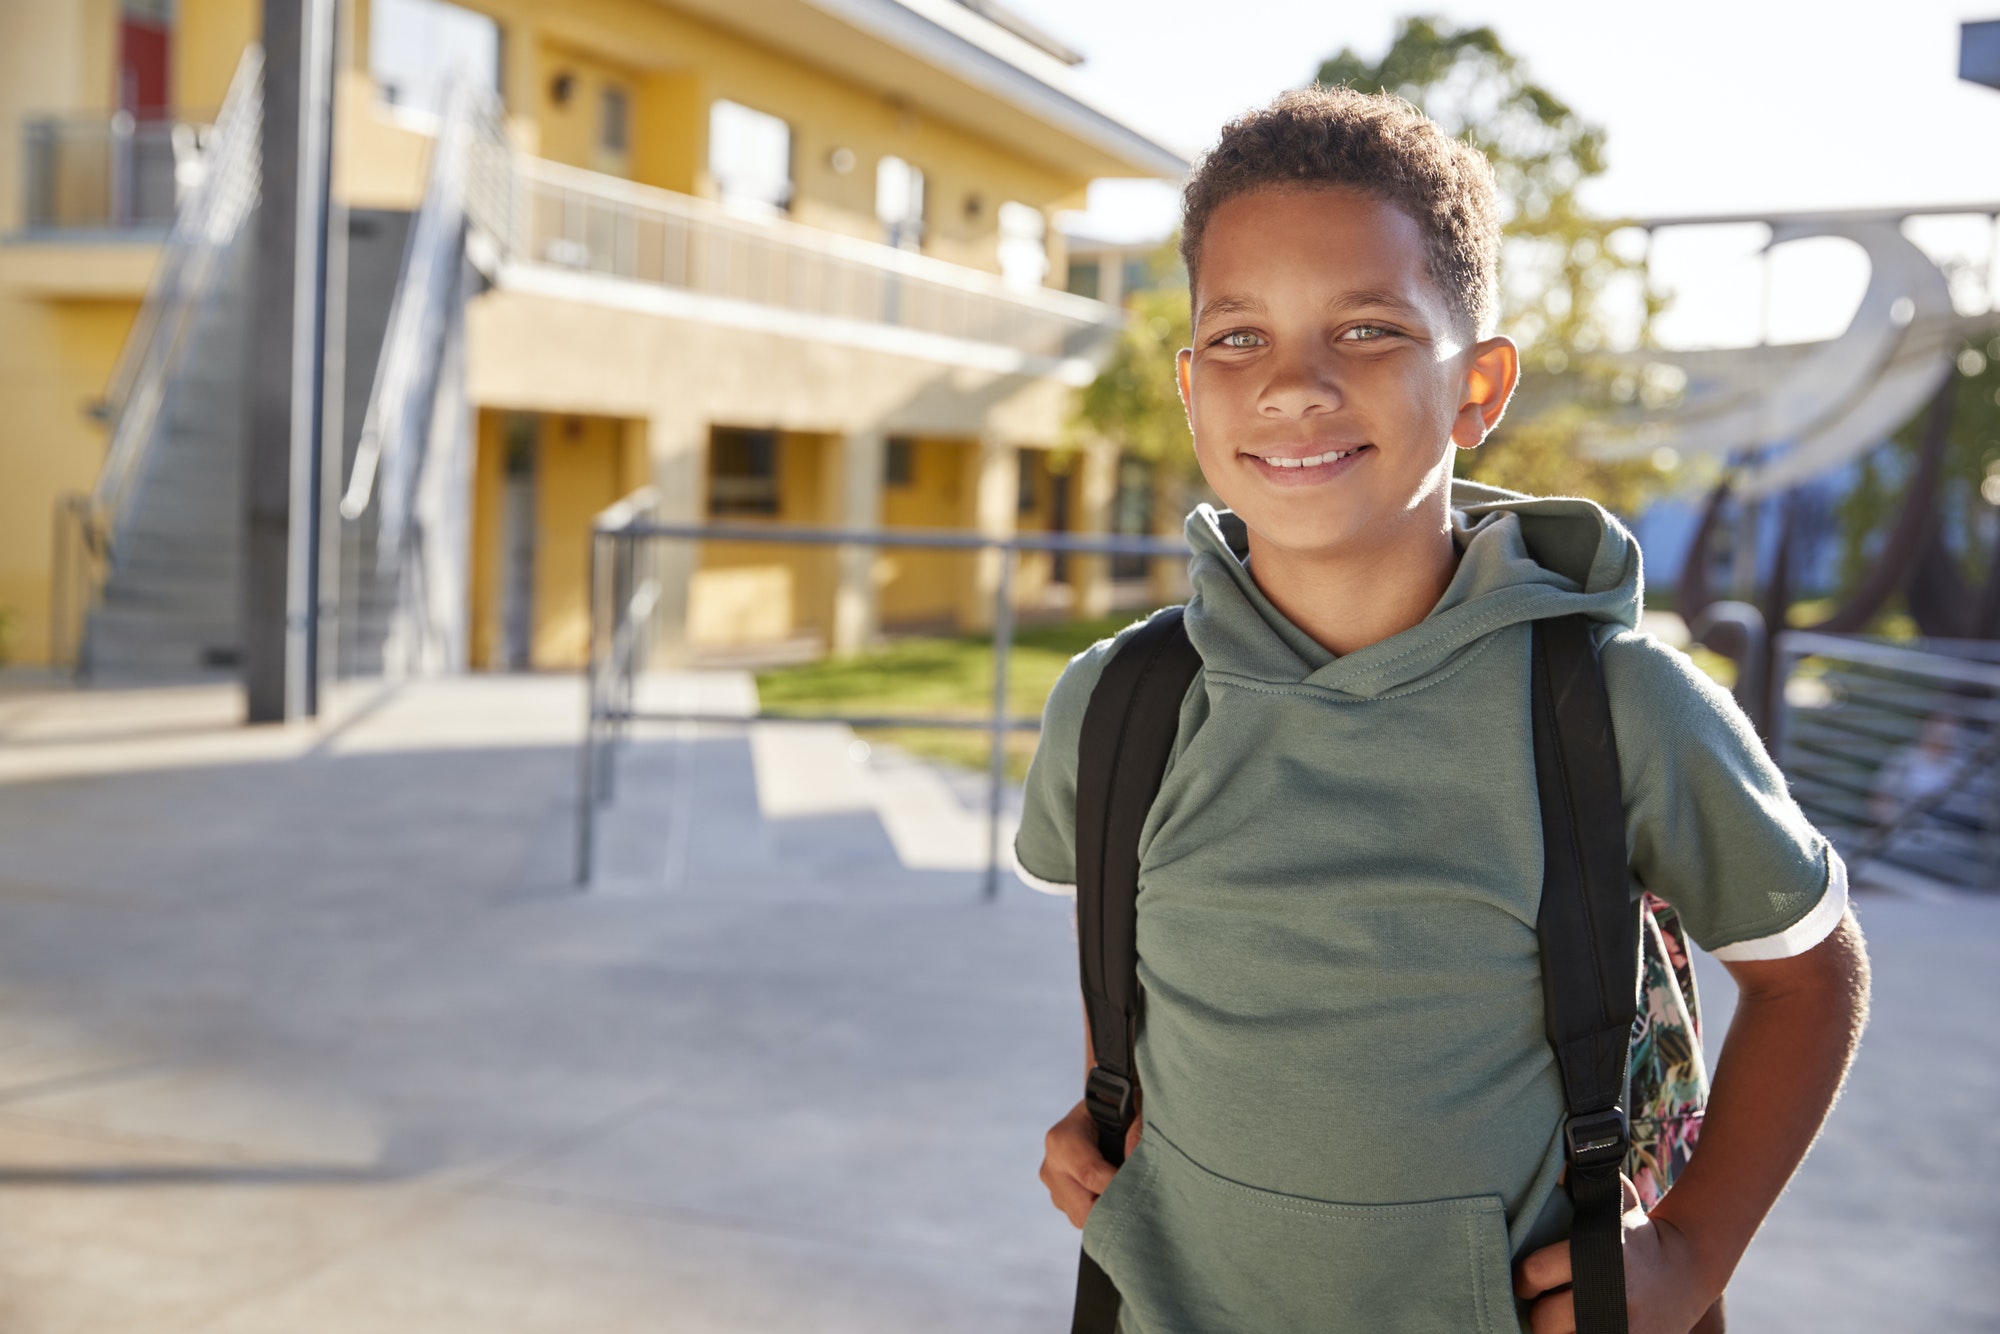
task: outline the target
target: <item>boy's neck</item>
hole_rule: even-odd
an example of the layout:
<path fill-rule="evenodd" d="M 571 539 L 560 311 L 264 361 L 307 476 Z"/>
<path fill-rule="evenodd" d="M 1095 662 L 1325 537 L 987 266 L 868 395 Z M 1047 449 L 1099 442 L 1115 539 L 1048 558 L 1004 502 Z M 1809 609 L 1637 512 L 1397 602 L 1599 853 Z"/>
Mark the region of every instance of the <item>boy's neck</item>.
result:
<path fill-rule="evenodd" d="M 1254 529 L 1249 532 L 1250 572 L 1259 589 L 1288 620 L 1335 656 L 1344 656 L 1416 626 L 1434 609 L 1457 569 L 1458 555 L 1446 511 L 1433 517 L 1424 506 L 1395 531 L 1364 546 L 1326 551 L 1302 551 L 1283 548 L 1261 540 Z"/>

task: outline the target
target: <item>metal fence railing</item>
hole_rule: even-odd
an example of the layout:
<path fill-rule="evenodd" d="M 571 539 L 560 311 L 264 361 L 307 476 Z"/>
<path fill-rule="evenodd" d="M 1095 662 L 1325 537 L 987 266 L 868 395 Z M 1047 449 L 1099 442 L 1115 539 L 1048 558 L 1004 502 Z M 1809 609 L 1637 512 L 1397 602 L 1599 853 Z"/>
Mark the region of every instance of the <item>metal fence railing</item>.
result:
<path fill-rule="evenodd" d="M 1774 751 L 1802 808 L 1842 851 L 1856 879 L 1915 887 L 2000 888 L 2000 664 L 1982 659 L 1977 650 L 1994 646 L 1896 645 L 1875 640 L 1791 631 L 1781 636 L 1776 656 L 1780 689 Z"/>
<path fill-rule="evenodd" d="M 1004 854 L 1005 736 L 1011 732 L 1040 730 L 1039 716 L 1012 716 L 1008 704 L 1008 663 L 1013 644 L 1015 568 L 1022 552 L 1186 559 L 1190 551 L 1183 542 L 1144 537 L 1028 533 L 1002 538 L 952 530 L 815 528 L 728 523 L 667 524 L 646 517 L 656 498 L 648 489 L 600 514 L 590 540 L 589 649 L 586 670 L 588 711 L 580 758 L 575 857 L 575 882 L 587 886 L 594 870 L 597 812 L 613 795 L 616 751 L 635 723 L 704 723 L 746 725 L 759 722 L 821 722 L 863 727 L 967 729 L 987 732 L 990 741 L 987 861 L 983 894 L 997 896 Z M 1000 554 L 992 623 L 994 674 L 991 712 L 983 718 L 929 714 L 870 716 L 847 714 L 724 714 L 640 709 L 636 704 L 636 681 L 655 637 L 657 613 L 665 601 L 656 555 L 661 545 L 717 541 L 858 549 L 889 547 Z"/>

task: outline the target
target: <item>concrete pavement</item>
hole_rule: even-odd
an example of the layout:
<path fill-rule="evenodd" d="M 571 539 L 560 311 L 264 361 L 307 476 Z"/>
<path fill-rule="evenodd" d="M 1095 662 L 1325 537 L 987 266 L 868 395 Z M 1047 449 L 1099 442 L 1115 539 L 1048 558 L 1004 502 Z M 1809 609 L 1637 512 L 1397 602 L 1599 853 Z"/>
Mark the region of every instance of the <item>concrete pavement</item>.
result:
<path fill-rule="evenodd" d="M 817 728 L 667 732 L 632 747 L 602 833 L 600 887 L 582 896 L 567 885 L 579 691 L 568 679 L 468 679 L 344 694 L 326 727 L 243 731 L 228 689 L 127 692 L 0 691 L 0 1334 L 220 1331 L 1044 1331 L 1063 1327 L 1076 1242 L 1034 1181 L 1042 1129 L 1074 1096 L 1078 1024 L 1067 904 L 1018 889 L 978 901 L 979 788 Z M 2000 1039 L 1990 1018 L 2000 904 L 1870 898 L 1862 909 L 1878 958 L 1878 1014 L 1854 1086 L 1821 1147 L 1748 1258 L 1732 1294 L 1738 1330 L 2000 1330 L 2000 1209 L 1978 1185 L 2000 1168 Z M 740 676 L 654 683 L 706 708 L 746 705 Z M 1706 972 L 1710 1010 L 1726 1010 L 1725 985 Z"/>

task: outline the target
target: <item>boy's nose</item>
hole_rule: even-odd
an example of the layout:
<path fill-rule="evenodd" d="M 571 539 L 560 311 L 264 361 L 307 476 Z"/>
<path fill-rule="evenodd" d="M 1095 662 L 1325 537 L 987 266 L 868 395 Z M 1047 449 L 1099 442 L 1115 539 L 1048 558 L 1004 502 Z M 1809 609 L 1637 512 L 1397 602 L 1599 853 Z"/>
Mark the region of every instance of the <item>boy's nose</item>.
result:
<path fill-rule="evenodd" d="M 1260 395 L 1258 409 L 1262 415 L 1278 417 L 1303 417 L 1337 410 L 1343 402 L 1343 395 L 1329 361 L 1303 353 L 1273 358 L 1270 377 Z"/>

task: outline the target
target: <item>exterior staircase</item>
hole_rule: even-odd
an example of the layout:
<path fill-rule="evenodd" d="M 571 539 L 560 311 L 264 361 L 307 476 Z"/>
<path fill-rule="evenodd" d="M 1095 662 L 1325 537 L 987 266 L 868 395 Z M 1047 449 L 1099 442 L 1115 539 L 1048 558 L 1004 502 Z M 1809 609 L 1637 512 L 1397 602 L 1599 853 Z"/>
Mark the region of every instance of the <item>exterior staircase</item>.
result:
<path fill-rule="evenodd" d="M 243 515 L 242 480 L 246 469 L 251 262 L 255 229 L 253 214 L 226 256 L 221 279 L 194 317 L 188 355 L 166 388 L 161 418 L 133 484 L 123 519 L 116 529 L 99 603 L 89 616 L 82 651 L 82 672 L 95 682 L 158 681 L 235 669 L 239 665 Z M 400 273 L 410 214 L 371 210 L 352 213 L 349 222 L 342 477 L 351 470 Z M 393 589 L 375 574 L 377 515 L 373 509 L 341 528 L 336 666 L 340 677 L 379 675 L 394 607 Z"/>
<path fill-rule="evenodd" d="M 246 371 L 250 318 L 249 281 L 255 224 L 253 215 L 221 258 L 217 281 L 192 316 L 187 356 L 165 388 L 153 439 L 136 467 L 121 520 L 113 532 L 101 600 L 88 616 L 78 666 L 93 681 L 166 680 L 232 669 L 239 663 L 244 460 L 248 421 Z"/>
<path fill-rule="evenodd" d="M 251 49 L 218 120 L 202 179 L 183 199 L 107 399 L 113 441 L 92 496 L 63 502 L 64 542 L 96 555 L 102 575 L 96 587 L 59 585 L 81 577 L 59 562 L 57 604 L 85 607 L 76 652 L 78 676 L 99 683 L 160 682 L 235 671 L 240 668 L 245 508 L 258 161 L 260 57 Z M 464 163 L 472 103 L 463 99 L 459 117 L 440 133 L 454 149 L 435 160 L 424 215 L 357 209 L 347 219 L 344 382 L 339 386 L 341 478 L 384 476 L 385 495 L 362 488 L 364 503 L 327 496 L 327 523 L 338 527 L 338 553 L 327 593 L 340 610 L 324 652 L 338 677 L 373 676 L 407 665 L 413 655 L 393 649 L 398 634 L 410 640 L 409 554 L 426 515 L 415 513 L 433 401 L 463 390 L 439 372 L 443 343 L 465 298 L 465 244 L 458 199 Z M 483 141 L 499 143 L 496 114 L 481 106 Z M 426 236 L 428 264 L 412 266 L 412 249 Z M 430 221 L 413 236 L 418 215 Z"/>

